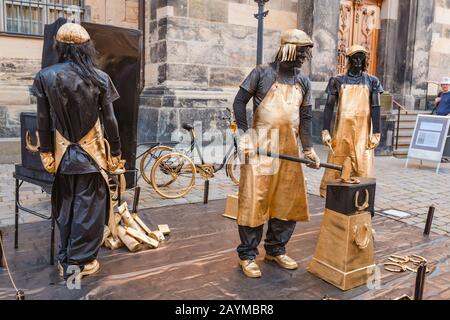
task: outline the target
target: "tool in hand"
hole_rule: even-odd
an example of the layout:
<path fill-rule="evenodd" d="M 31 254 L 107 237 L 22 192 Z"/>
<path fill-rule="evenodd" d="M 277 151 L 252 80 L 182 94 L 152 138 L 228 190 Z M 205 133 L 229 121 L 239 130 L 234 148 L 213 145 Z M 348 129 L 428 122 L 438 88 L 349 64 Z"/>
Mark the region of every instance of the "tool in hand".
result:
<path fill-rule="evenodd" d="M 308 165 L 314 165 L 314 162 L 312 161 L 301 158 L 294 157 L 292 156 L 282 155 L 259 149 L 258 150 L 257 154 L 274 158 L 301 163 Z M 326 163 L 322 163 L 321 162 L 320 167 L 328 169 L 340 171 L 342 172 L 343 171 L 343 167 L 339 165 L 332 164 Z"/>

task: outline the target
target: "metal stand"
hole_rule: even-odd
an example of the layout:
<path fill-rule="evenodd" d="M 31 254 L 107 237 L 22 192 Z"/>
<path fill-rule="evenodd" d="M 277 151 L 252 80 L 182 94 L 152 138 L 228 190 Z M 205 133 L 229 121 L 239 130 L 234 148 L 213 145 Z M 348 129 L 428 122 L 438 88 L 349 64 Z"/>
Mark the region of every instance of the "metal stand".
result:
<path fill-rule="evenodd" d="M 138 206 L 140 198 L 140 193 L 141 189 L 140 187 L 136 187 L 135 189 L 134 196 L 133 206 L 132 213 L 133 213 L 137 214 L 138 210 Z"/>
<path fill-rule="evenodd" d="M 424 235 L 429 236 L 430 234 L 431 229 L 434 216 L 435 208 L 434 206 L 430 206 L 427 217 L 426 224 L 424 231 Z"/>
<path fill-rule="evenodd" d="M 419 267 L 417 271 L 417 275 L 416 279 L 415 286 L 414 300 L 423 300 L 423 296 L 425 281 L 426 271 L 427 267 L 427 263 L 426 262 L 422 262 Z"/>
<path fill-rule="evenodd" d="M 208 204 L 209 200 L 209 184 L 210 184 L 209 180 L 205 180 L 204 191 L 204 204 Z"/>
<path fill-rule="evenodd" d="M 3 268 L 4 267 L 3 254 L 3 250 L 1 244 L 0 247 L 0 268 Z M 0 231 L 0 241 L 4 240 L 3 239 L 3 235 L 1 229 Z"/>
<path fill-rule="evenodd" d="M 19 175 L 15 173 L 13 175 L 16 181 L 15 196 L 15 227 L 14 248 L 17 249 L 19 248 L 19 210 L 23 211 L 46 220 L 51 220 L 51 232 L 50 255 L 50 265 L 54 265 L 54 253 L 55 231 L 55 221 L 52 214 L 48 215 L 45 215 L 38 212 L 25 207 L 21 205 L 20 198 L 20 187 L 26 182 L 39 186 L 45 190 L 51 190 L 52 184 L 46 182 L 33 179 Z"/>
<path fill-rule="evenodd" d="M 263 50 L 264 28 L 264 18 L 268 16 L 269 11 L 264 11 L 265 3 L 269 1 L 270 0 L 256 0 L 254 1 L 258 3 L 258 14 L 254 15 L 257 20 L 258 18 L 258 24 L 257 45 L 257 65 L 258 65 L 262 64 L 263 60 Z"/>
<path fill-rule="evenodd" d="M 440 174 L 439 173 L 441 165 L 441 162 L 437 162 L 436 173 L 436 174 Z M 411 159 L 407 158 L 405 164 L 405 169 L 409 168 L 408 167 L 409 161 Z M 423 160 L 420 160 L 420 165 L 422 168 L 423 164 Z"/>

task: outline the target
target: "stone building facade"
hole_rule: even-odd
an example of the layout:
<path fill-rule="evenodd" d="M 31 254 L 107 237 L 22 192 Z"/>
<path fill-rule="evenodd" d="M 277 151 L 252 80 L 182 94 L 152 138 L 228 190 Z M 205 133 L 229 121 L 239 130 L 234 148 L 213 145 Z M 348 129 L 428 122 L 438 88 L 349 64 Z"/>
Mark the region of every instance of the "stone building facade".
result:
<path fill-rule="evenodd" d="M 257 21 L 253 15 L 258 11 L 254 0 L 168 0 L 166 1 L 152 1 L 150 5 L 149 39 L 150 43 L 150 59 L 147 65 L 146 89 L 143 93 L 139 121 L 139 137 L 141 141 L 169 140 L 172 132 L 184 123 L 202 122 L 202 128 L 223 128 L 225 124 L 221 119 L 225 108 L 230 107 L 239 84 L 256 63 Z M 266 7 L 271 11 L 265 22 L 265 61 L 272 59 L 279 44 L 280 30 L 297 27 L 297 1 L 287 0 L 271 0 Z"/>
<path fill-rule="evenodd" d="M 138 28 L 138 0 L 90 0 L 80 1 L 76 0 L 66 1 L 53 0 L 41 1 L 41 3 L 48 3 L 48 8 L 43 5 L 38 7 L 35 1 L 20 1 L 0 0 L 0 145 L 8 147 L 8 152 L 19 152 L 18 138 L 20 134 L 20 112 L 35 111 L 36 109 L 34 98 L 28 93 L 35 74 L 40 68 L 43 43 L 42 36 L 38 33 L 42 33 L 46 15 L 51 11 L 58 10 L 57 15 L 80 20 L 81 16 L 85 20 L 103 24 L 108 24 L 130 28 Z M 70 3 L 75 4 L 79 2 L 82 3 L 82 14 L 76 14 L 81 7 L 63 7 L 57 3 Z M 28 18 L 30 11 L 33 18 L 31 22 L 33 27 L 24 28 L 30 21 L 26 19 L 20 20 L 21 14 Z M 22 26 L 19 21 L 27 21 Z M 15 11 L 11 13 L 10 9 L 15 7 Z M 49 16 L 48 23 L 53 22 Z"/>
<path fill-rule="evenodd" d="M 142 94 L 139 121 L 139 141 L 169 140 L 172 132 L 186 122 L 202 121 L 203 128 L 223 128 L 224 124 L 221 118 L 226 107 L 230 107 L 239 84 L 256 63 L 256 45 L 257 21 L 254 17 L 258 5 L 252 0 L 146 0 L 146 41 L 145 89 Z M 316 118 L 314 125 L 316 135 L 320 128 L 320 119 L 325 97 L 324 92 L 328 79 L 339 70 L 339 57 L 349 22 L 346 14 L 353 14 L 362 34 L 371 39 L 369 45 L 373 59 L 373 71 L 381 80 L 386 90 L 394 96 L 395 100 L 411 109 L 425 109 L 437 91 L 437 86 L 427 81 L 437 81 L 444 76 L 450 76 L 448 64 L 450 52 L 450 0 L 271 0 L 266 5 L 269 14 L 265 21 L 264 46 L 264 62 L 272 60 L 279 41 L 280 32 L 285 29 L 299 27 L 311 35 L 315 43 L 312 62 L 304 67 L 304 72 L 309 75 L 313 83 Z M 22 111 L 34 109 L 33 102 L 27 91 L 34 74 L 39 68 L 42 41 L 39 37 L 19 36 L 6 32 L 0 20 L 0 138 L 18 136 L 17 114 Z M 83 20 L 133 28 L 138 28 L 138 0 L 84 0 Z M 3 7 L 9 0 L 0 0 Z M 362 14 L 361 21 L 358 12 Z"/>
<path fill-rule="evenodd" d="M 172 131 L 188 120 L 197 119 L 203 121 L 203 127 L 220 127 L 218 115 L 225 106 L 231 106 L 234 95 L 240 82 L 255 64 L 256 37 L 257 23 L 253 16 L 257 8 L 254 0 L 168 0 L 152 2 L 150 10 L 150 59 L 148 66 L 147 88 L 142 96 L 140 138 L 147 141 L 156 139 L 167 140 Z M 363 34 L 372 34 L 368 45 L 374 59 L 372 72 L 380 78 L 386 90 L 396 101 L 410 109 L 430 109 L 430 104 L 437 92 L 438 86 L 431 82 L 450 74 L 450 69 L 446 62 L 450 53 L 449 40 L 450 2 L 442 0 L 427 1 L 421 0 L 305 0 L 292 1 L 272 0 L 267 3 L 269 14 L 265 22 L 265 62 L 270 61 L 278 44 L 280 30 L 297 26 L 312 36 L 315 43 L 312 62 L 303 69 L 313 81 L 315 110 L 314 132 L 318 139 L 325 96 L 324 91 L 329 77 L 339 72 L 338 63 L 343 32 L 346 16 L 346 8 L 351 6 L 363 35 L 353 43 L 364 44 Z M 387 121 L 390 117 L 385 114 L 383 120 Z M 358 37 L 354 31 L 352 38 Z M 386 131 L 389 124 L 384 123 Z"/>

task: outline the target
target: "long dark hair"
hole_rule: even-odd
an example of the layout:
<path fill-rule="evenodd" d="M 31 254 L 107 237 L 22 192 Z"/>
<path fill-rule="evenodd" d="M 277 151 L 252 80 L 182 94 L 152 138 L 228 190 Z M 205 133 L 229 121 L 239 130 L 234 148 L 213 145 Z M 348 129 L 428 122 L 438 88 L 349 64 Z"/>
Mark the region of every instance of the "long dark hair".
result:
<path fill-rule="evenodd" d="M 106 80 L 102 78 L 96 69 L 96 58 L 97 52 L 95 49 L 93 42 L 90 39 L 88 42 L 81 44 L 68 44 L 56 42 L 56 48 L 59 54 L 59 63 L 69 61 L 73 63 L 75 67 L 77 73 L 87 84 L 91 83 L 96 86 L 102 88 L 100 89 L 106 90 L 107 85 Z"/>

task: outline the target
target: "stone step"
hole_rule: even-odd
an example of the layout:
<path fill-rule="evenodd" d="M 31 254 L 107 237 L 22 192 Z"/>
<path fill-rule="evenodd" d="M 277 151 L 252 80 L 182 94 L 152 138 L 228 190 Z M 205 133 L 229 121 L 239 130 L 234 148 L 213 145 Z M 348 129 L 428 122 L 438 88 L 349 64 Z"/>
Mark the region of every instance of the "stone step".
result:
<path fill-rule="evenodd" d="M 413 133 L 414 133 L 414 129 L 404 128 L 400 128 L 399 133 L 399 137 L 412 137 Z"/>
<path fill-rule="evenodd" d="M 408 137 L 399 137 L 399 145 L 407 145 L 409 146 L 412 140 L 412 137 L 410 136 Z"/>
<path fill-rule="evenodd" d="M 413 122 L 415 123 L 417 118 L 417 114 L 413 115 L 415 114 L 410 114 L 406 115 L 402 114 L 404 115 L 401 115 L 400 120 L 402 122 Z"/>
<path fill-rule="evenodd" d="M 31 104 L 31 96 L 28 87 L 21 87 L 23 86 L 14 87 L 8 86 L 10 87 L 0 87 L 0 105 L 8 106 L 13 105 L 27 105 Z"/>
<path fill-rule="evenodd" d="M 429 110 L 408 110 L 408 115 L 412 115 L 425 114 L 431 114 L 431 111 Z M 400 114 L 404 115 L 405 113 L 403 112 Z"/>
<path fill-rule="evenodd" d="M 400 122 L 400 129 L 409 129 L 413 130 L 415 127 L 416 122 L 415 121 L 413 122 Z"/>

